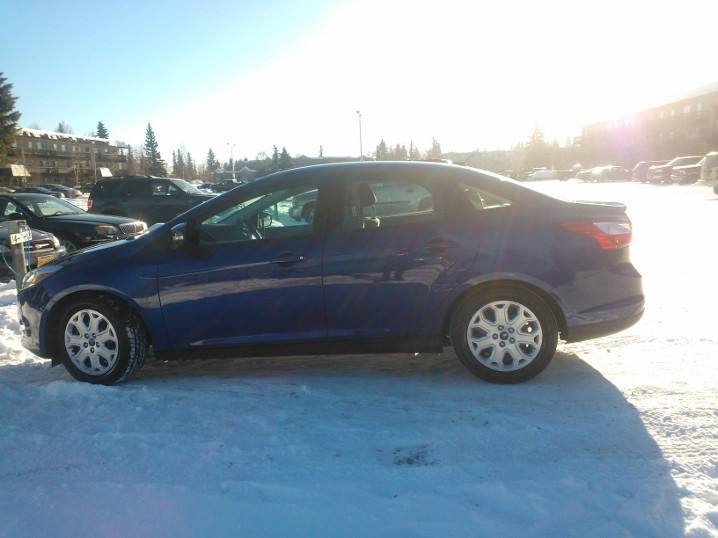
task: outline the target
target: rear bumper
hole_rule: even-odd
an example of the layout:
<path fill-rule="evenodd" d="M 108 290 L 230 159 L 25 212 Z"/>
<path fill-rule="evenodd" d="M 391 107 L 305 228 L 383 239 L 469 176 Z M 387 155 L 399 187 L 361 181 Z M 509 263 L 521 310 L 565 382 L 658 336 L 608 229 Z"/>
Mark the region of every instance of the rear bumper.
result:
<path fill-rule="evenodd" d="M 582 325 L 568 328 L 562 335 L 564 340 L 568 342 L 576 342 L 605 336 L 622 331 L 632 326 L 640 320 L 645 310 L 642 309 L 638 312 L 619 319 Z"/>

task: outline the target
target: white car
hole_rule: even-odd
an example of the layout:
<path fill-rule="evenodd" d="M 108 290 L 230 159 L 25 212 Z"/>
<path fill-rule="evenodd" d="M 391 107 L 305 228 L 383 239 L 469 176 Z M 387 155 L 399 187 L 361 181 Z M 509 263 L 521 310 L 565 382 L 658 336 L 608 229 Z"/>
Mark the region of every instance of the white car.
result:
<path fill-rule="evenodd" d="M 527 175 L 527 180 L 545 180 L 558 179 L 557 175 L 556 175 L 555 171 L 546 169 L 542 169 L 540 170 L 536 170 Z"/>
<path fill-rule="evenodd" d="M 702 161 L 701 167 L 700 178 L 703 183 L 709 186 L 713 187 L 714 192 L 718 195 L 718 152 L 711 152 L 706 155 Z"/>

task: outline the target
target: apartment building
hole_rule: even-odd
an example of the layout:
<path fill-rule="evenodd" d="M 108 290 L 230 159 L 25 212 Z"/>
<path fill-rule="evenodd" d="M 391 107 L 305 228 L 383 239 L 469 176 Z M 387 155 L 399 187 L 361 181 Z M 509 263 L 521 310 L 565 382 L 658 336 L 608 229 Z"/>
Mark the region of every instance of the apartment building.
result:
<path fill-rule="evenodd" d="M 613 120 L 596 123 L 583 127 L 581 140 L 584 153 L 590 162 L 584 164 L 619 164 L 630 166 L 641 160 L 651 160 L 668 159 L 682 155 L 701 155 L 718 149 L 718 82 L 711 85 L 688 93 L 669 102 Z"/>
<path fill-rule="evenodd" d="M 70 185 L 93 183 L 96 179 L 113 175 L 123 175 L 127 173 L 127 149 L 108 140 L 95 137 L 85 137 L 72 134 L 52 132 L 35 129 L 22 128 L 18 133 L 8 155 L 10 164 L 23 165 L 31 177 L 22 179 L 15 178 L 3 179 L 5 183 L 11 182 L 32 184 L 55 183 Z"/>

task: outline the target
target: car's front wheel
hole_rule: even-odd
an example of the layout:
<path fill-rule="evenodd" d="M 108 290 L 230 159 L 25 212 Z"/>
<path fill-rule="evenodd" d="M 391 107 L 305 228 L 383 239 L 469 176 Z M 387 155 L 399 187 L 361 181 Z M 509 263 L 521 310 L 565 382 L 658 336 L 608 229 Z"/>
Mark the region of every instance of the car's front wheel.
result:
<path fill-rule="evenodd" d="M 513 383 L 525 381 L 537 375 L 547 367 L 555 352 L 558 339 L 558 326 L 553 312 L 543 299 L 531 291 L 507 286 L 481 290 L 468 296 L 459 306 L 452 317 L 450 337 L 457 355 L 465 367 L 476 376 L 491 382 L 504 383 Z"/>
<path fill-rule="evenodd" d="M 72 376 L 79 380 L 95 384 L 109 385 L 122 382 L 143 367 L 148 348 L 147 338 L 142 324 L 129 309 L 103 298 L 85 298 L 70 304 L 62 313 L 57 329 L 57 338 L 56 349 L 61 355 L 65 367 Z"/>

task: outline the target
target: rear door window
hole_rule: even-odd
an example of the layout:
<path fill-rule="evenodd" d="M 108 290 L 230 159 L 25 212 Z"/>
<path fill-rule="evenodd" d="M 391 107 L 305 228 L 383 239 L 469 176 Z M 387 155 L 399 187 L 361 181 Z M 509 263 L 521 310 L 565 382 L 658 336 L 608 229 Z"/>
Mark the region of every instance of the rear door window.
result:
<path fill-rule="evenodd" d="M 507 207 L 511 205 L 510 201 L 504 198 L 472 185 L 458 183 L 461 198 L 469 202 L 474 209 L 478 211 L 503 207 Z"/>
<path fill-rule="evenodd" d="M 152 194 L 151 190 L 151 186 L 148 182 L 142 181 L 127 181 L 123 189 L 124 193 L 127 197 L 134 198 L 149 196 Z"/>
<path fill-rule="evenodd" d="M 411 223 L 432 221 L 435 217 L 434 204 L 434 195 L 427 187 L 419 183 L 406 180 L 395 180 L 365 181 L 359 180 L 348 184 L 345 193 L 342 226 L 345 230 L 351 230 L 402 225 Z"/>
<path fill-rule="evenodd" d="M 114 195 L 120 182 L 114 181 L 99 181 L 94 187 L 92 191 L 92 197 L 109 197 Z"/>

